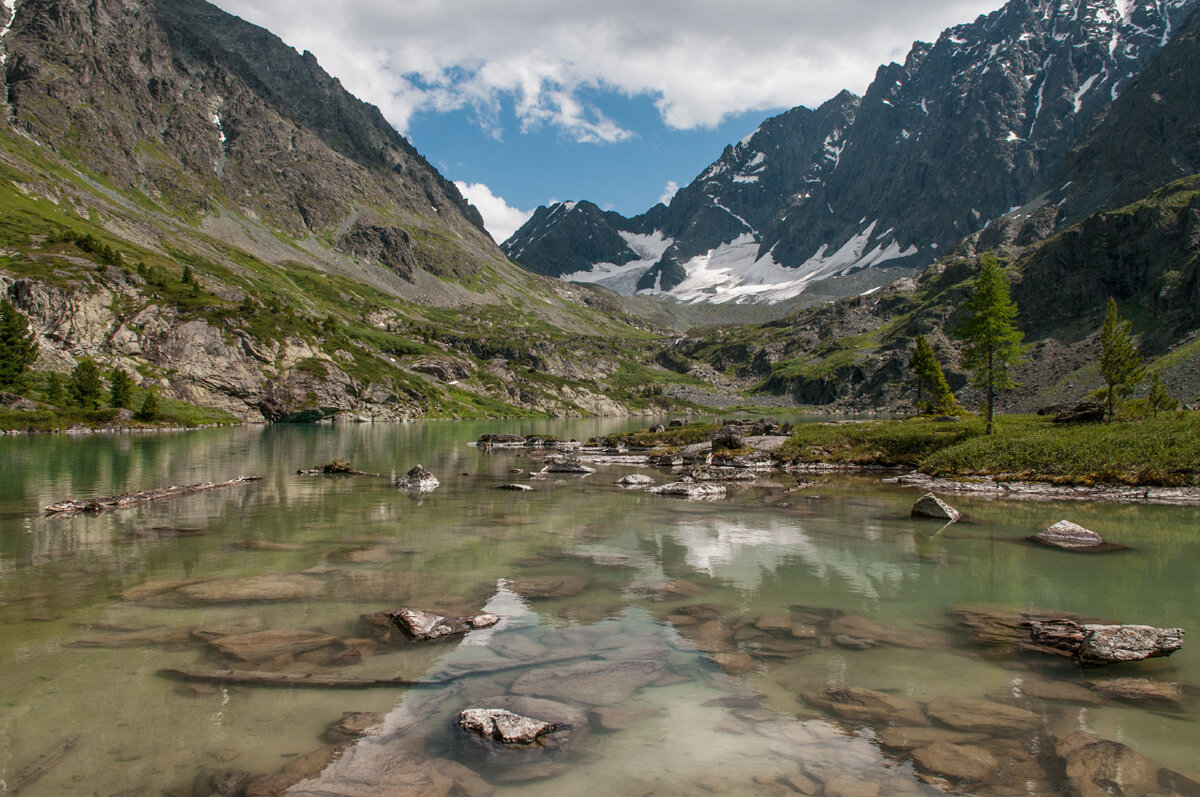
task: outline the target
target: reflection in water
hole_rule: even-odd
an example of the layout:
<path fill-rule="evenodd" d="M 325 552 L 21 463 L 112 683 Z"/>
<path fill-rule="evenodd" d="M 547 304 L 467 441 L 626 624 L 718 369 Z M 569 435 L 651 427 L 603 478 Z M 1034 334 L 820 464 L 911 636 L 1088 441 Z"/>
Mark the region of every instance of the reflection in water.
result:
<path fill-rule="evenodd" d="M 1108 757 L 1150 755 L 1177 773 L 1197 769 L 1200 668 L 1194 653 L 1098 671 L 1079 671 L 1064 659 L 984 646 L 967 624 L 999 623 L 1014 612 L 1047 611 L 1194 629 L 1200 616 L 1196 509 L 958 501 L 968 520 L 947 528 L 907 516 L 914 495 L 865 478 L 836 477 L 802 491 L 780 476 L 733 488 L 722 502 L 695 504 L 616 487 L 629 468 L 607 465 L 585 478 L 526 480 L 534 491 L 516 494 L 493 489 L 541 466 L 532 454 L 479 452 L 466 444 L 485 431 L 544 432 L 575 439 L 632 428 L 636 421 L 584 421 L 209 430 L 186 434 L 3 438 L 8 477 L 0 488 L 0 778 L 29 795 L 187 793 L 235 776 L 254 793 L 335 794 L 499 793 L 936 793 L 938 784 L 982 794 L 1068 793 L 1062 759 L 1098 751 L 1079 729 L 1130 747 L 1106 749 Z M 586 719 L 567 744 L 512 756 L 465 741 L 454 724 L 460 710 L 488 702 Z M 270 674 L 450 680 L 412 689 L 277 689 L 168 680 L 159 670 L 232 667 Z M 260 484 L 95 515 L 48 519 L 38 508 L 63 498 L 227 478 L 263 474 Z M 456 616 L 488 611 L 506 619 L 448 642 L 398 644 L 366 619 L 403 605 Z M 1022 538 L 1066 515 L 1134 549 L 1093 558 L 1029 546 Z M 393 478 L 420 462 L 442 480 L 436 492 L 414 501 L 383 478 L 296 475 L 335 457 Z M 974 717 L 1016 711 L 1015 729 L 973 727 Z M 253 643 L 281 645 L 279 631 L 293 631 L 286 648 L 231 655 Z"/>

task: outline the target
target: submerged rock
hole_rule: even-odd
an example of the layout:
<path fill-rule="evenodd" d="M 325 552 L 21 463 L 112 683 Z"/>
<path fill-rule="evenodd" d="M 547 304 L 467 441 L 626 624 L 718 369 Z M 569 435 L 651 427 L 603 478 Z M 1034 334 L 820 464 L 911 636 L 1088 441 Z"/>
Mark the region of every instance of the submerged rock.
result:
<path fill-rule="evenodd" d="M 1038 727 L 1040 720 L 1039 714 L 1012 706 L 987 700 L 947 697 L 935 699 L 926 705 L 926 711 L 930 717 L 960 731 L 985 733 L 999 735 L 1016 735 Z"/>
<path fill-rule="evenodd" d="M 830 712 L 844 719 L 876 725 L 886 725 L 897 724 L 905 726 L 925 725 L 929 722 L 919 704 L 905 698 L 859 687 L 837 687 L 814 691 L 806 691 L 801 694 L 804 700 L 812 705 Z"/>
<path fill-rule="evenodd" d="M 1181 648 L 1184 632 L 1181 628 L 1160 628 L 1144 625 L 1108 625 L 1081 623 L 1068 619 L 1030 623 L 1030 638 L 1037 644 L 1055 648 L 1068 652 L 1079 664 L 1092 665 L 1143 660 L 1147 658 L 1168 656 Z"/>
<path fill-rule="evenodd" d="M 356 712 L 352 711 L 344 713 L 340 719 L 329 726 L 324 734 L 325 740 L 333 744 L 344 744 L 369 734 L 370 730 L 384 721 L 384 715 L 377 712 Z"/>
<path fill-rule="evenodd" d="M 282 656 L 295 656 L 329 646 L 342 646 L 339 638 L 318 632 L 298 630 L 269 630 L 221 637 L 211 640 L 208 644 L 223 654 L 247 662 L 257 662 L 270 660 Z"/>
<path fill-rule="evenodd" d="M 515 579 L 510 582 L 511 589 L 522 597 L 528 599 L 547 599 L 568 597 L 581 593 L 588 585 L 588 580 L 579 576 L 565 575 L 547 575 L 543 576 L 531 576 Z"/>
<path fill-rule="evenodd" d="M 1051 525 L 1029 539 L 1048 546 L 1072 550 L 1086 549 L 1104 545 L 1105 540 L 1097 533 L 1065 519 Z"/>
<path fill-rule="evenodd" d="M 985 748 L 974 745 L 960 745 L 939 741 L 913 751 L 913 761 L 923 770 L 954 779 L 977 781 L 984 781 L 994 774 L 999 765 L 998 760 Z"/>
<path fill-rule="evenodd" d="M 402 489 L 420 492 L 429 492 L 435 489 L 440 485 L 440 480 L 418 463 L 402 477 L 395 482 L 395 486 Z"/>
<path fill-rule="evenodd" d="M 517 492 L 528 492 L 534 489 L 529 485 L 517 483 L 504 483 L 506 484 L 497 485 L 495 489 Z"/>
<path fill-rule="evenodd" d="M 926 493 L 914 503 L 911 512 L 912 517 L 924 517 L 953 522 L 958 521 L 962 516 L 961 512 L 947 504 L 932 493 Z"/>
<path fill-rule="evenodd" d="M 665 673 L 665 666 L 657 661 L 634 661 L 587 662 L 556 668 L 547 668 L 529 671 L 517 678 L 511 688 L 513 694 L 565 700 L 591 706 L 610 706 L 624 703 L 639 689 L 655 681 Z"/>
<path fill-rule="evenodd" d="M 1145 795 L 1162 793 L 1159 777 L 1159 766 L 1145 756 L 1118 742 L 1106 740 L 1083 731 L 1077 731 L 1055 743 L 1055 752 L 1062 760 L 1072 793 L 1084 797 L 1100 797 L 1104 795 Z"/>

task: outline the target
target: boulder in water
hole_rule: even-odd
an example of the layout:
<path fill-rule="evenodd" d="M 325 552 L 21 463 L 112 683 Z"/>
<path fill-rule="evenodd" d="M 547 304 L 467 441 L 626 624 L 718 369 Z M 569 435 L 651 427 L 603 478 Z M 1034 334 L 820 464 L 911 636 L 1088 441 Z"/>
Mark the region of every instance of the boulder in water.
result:
<path fill-rule="evenodd" d="M 932 493 L 926 493 L 914 503 L 911 512 L 912 517 L 923 517 L 937 519 L 950 522 L 955 522 L 962 518 L 962 513 L 944 502 Z"/>
<path fill-rule="evenodd" d="M 402 477 L 395 482 L 395 486 L 402 489 L 420 492 L 429 492 L 435 489 L 440 485 L 440 480 L 418 463 Z"/>

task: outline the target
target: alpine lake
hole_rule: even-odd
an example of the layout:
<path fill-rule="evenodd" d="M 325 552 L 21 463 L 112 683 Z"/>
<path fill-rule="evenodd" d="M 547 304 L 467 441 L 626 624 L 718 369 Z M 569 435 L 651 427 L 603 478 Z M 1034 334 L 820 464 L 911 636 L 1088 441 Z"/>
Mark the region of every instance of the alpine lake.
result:
<path fill-rule="evenodd" d="M 599 462 L 593 474 L 528 476 L 546 452 L 476 448 L 482 433 L 550 434 L 565 440 L 646 428 L 646 418 L 562 421 L 430 422 L 388 425 L 243 427 L 170 433 L 8 436 L 0 445 L 0 793 L 36 795 L 565 795 L 822 794 L 832 797 L 919 794 L 1194 794 L 1200 781 L 1200 507 L 945 498 L 966 515 L 953 525 L 909 517 L 919 491 L 883 483 L 879 475 L 763 474 L 715 501 L 690 501 L 617 485 L 632 472 L 671 482 L 669 470 Z M 1183 628 L 1190 638 L 1170 657 L 1085 669 L 1064 657 L 1025 651 L 1010 630 L 1034 613 Z M 243 476 L 263 480 L 117 510 L 51 517 L 42 508 L 56 501 Z M 457 725 L 460 711 L 495 706 L 557 723 L 534 744 L 512 746 L 470 735 Z M 499 623 L 435 641 L 413 641 L 371 618 L 405 607 L 454 617 L 491 613 Z M 234 671 L 361 680 L 364 688 L 253 685 L 182 679 L 163 670 Z M 1065 517 L 1128 549 L 1082 555 L 1034 545 L 1026 537 Z M 419 462 L 442 481 L 424 495 L 397 489 L 393 481 Z M 297 474 L 338 457 L 380 477 Z M 509 481 L 530 485 L 526 493 L 496 489 Z"/>

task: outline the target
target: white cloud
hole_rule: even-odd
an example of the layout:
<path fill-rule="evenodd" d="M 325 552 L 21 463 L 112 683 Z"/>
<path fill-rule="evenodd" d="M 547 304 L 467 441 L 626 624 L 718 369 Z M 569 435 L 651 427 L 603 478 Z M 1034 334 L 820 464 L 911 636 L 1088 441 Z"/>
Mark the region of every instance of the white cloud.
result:
<path fill-rule="evenodd" d="M 678 183 L 674 181 L 668 181 L 664 187 L 664 189 L 658 200 L 659 203 L 665 204 L 669 204 L 671 200 L 678 191 L 679 187 Z"/>
<path fill-rule="evenodd" d="M 309 49 L 351 92 L 377 105 L 402 132 L 416 111 L 470 108 L 480 125 L 499 138 L 501 109 L 511 105 L 523 131 L 550 124 L 578 142 L 616 142 L 634 135 L 586 99 L 598 90 L 652 98 L 667 125 L 682 129 L 713 125 L 740 112 L 819 104 L 845 87 L 861 94 L 881 62 L 902 59 L 914 39 L 933 40 L 945 26 L 966 22 L 1001 5 L 1002 0 L 913 0 L 903 3 L 881 3 L 876 0 L 748 0 L 662 0 L 655 2 L 572 0 L 345 0 L 333 6 L 326 0 L 216 0 L 221 7 L 269 29 L 298 49 Z"/>
<path fill-rule="evenodd" d="M 508 238 L 532 216 L 532 211 L 523 211 L 509 206 L 503 198 L 495 195 L 487 185 L 480 183 L 468 183 L 456 180 L 455 185 L 467 200 L 477 208 L 483 217 L 486 229 L 496 242 L 502 242 Z"/>

